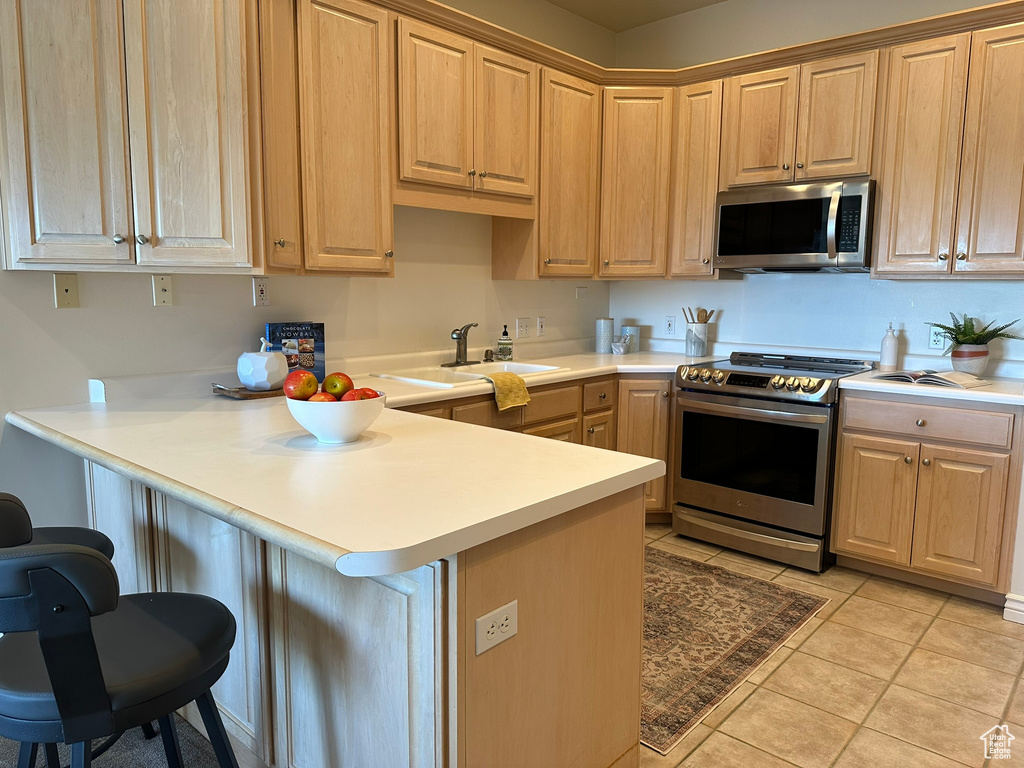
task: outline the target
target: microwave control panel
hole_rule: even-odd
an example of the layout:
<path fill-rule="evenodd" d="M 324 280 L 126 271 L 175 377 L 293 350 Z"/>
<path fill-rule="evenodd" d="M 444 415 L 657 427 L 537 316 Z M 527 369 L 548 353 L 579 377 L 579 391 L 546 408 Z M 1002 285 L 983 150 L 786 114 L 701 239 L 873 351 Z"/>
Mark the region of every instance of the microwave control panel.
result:
<path fill-rule="evenodd" d="M 845 253 L 853 253 L 859 251 L 860 246 L 859 237 L 862 199 L 859 195 L 843 197 L 840 201 L 837 244 L 837 251 Z"/>

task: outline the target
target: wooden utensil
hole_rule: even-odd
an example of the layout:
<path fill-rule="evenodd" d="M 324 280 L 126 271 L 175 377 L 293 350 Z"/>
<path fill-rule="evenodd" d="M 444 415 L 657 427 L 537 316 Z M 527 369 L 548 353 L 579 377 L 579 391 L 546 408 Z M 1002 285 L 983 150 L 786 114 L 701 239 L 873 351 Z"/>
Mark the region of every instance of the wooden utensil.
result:
<path fill-rule="evenodd" d="M 711 319 L 716 310 L 712 310 L 707 314 L 705 322 L 710 322 Z"/>
<path fill-rule="evenodd" d="M 708 319 L 708 314 L 707 310 L 702 308 L 698 308 L 697 313 L 697 323 L 706 323 Z"/>

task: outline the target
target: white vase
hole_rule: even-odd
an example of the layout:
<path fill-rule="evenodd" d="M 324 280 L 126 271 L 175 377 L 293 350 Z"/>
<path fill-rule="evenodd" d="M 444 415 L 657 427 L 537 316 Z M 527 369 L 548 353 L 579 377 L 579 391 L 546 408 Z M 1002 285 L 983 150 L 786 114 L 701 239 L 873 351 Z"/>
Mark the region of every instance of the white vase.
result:
<path fill-rule="evenodd" d="M 972 374 L 976 376 L 981 376 L 987 368 L 990 358 L 988 344 L 978 345 L 961 344 L 953 347 L 951 352 L 952 366 L 955 370 Z"/>

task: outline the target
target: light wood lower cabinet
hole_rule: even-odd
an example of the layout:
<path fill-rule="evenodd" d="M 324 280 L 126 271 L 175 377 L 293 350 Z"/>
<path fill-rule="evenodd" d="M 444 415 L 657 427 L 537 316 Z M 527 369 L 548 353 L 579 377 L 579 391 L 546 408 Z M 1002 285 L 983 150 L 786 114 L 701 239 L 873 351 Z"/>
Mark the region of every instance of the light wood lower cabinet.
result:
<path fill-rule="evenodd" d="M 581 443 L 581 423 L 578 417 L 568 419 L 562 420 L 541 426 L 525 428 L 521 431 L 525 434 L 568 442 Z"/>
<path fill-rule="evenodd" d="M 1021 409 L 1010 407 L 1001 411 L 947 406 L 905 398 L 894 401 L 860 396 L 844 396 L 832 539 L 835 552 L 973 586 L 1005 591 L 1011 567 L 1021 470 Z M 1001 431 L 989 429 L 995 422 L 1006 425 Z M 907 418 L 916 410 L 917 419 Z"/>
<path fill-rule="evenodd" d="M 617 450 L 656 459 L 667 461 L 669 427 L 671 380 L 661 377 L 650 379 L 634 379 L 620 378 L 618 383 L 617 430 Z M 657 511 L 667 509 L 667 477 L 663 476 L 645 484 L 645 502 L 647 511 Z"/>
<path fill-rule="evenodd" d="M 583 444 L 588 446 L 614 450 L 616 445 L 615 420 L 615 415 L 613 411 L 605 411 L 594 414 L 588 414 L 583 417 L 583 429 L 582 440 Z"/>

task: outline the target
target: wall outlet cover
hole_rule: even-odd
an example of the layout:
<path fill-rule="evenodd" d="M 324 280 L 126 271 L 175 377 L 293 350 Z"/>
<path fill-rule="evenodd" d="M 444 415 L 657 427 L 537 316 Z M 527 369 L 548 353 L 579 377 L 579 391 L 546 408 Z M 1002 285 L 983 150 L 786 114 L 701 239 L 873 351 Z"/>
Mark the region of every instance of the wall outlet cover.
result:
<path fill-rule="evenodd" d="M 929 344 L 929 348 L 938 349 L 945 349 L 947 342 L 942 330 L 936 326 L 930 326 Z"/>
<path fill-rule="evenodd" d="M 170 275 L 152 275 L 153 287 L 153 296 L 154 306 L 158 307 L 165 306 L 173 306 L 173 301 L 172 284 Z"/>
<path fill-rule="evenodd" d="M 476 647 L 474 652 L 479 655 L 517 634 L 518 628 L 518 601 L 514 600 L 476 619 L 475 626 Z"/>
<path fill-rule="evenodd" d="M 80 308 L 79 299 L 77 274 L 73 273 L 54 273 L 54 290 L 55 306 L 57 309 L 76 308 Z"/>
<path fill-rule="evenodd" d="M 672 315 L 666 315 L 665 318 L 664 331 L 666 335 L 676 335 L 676 316 Z"/>
<path fill-rule="evenodd" d="M 263 276 L 253 277 L 253 306 L 270 306 L 270 301 L 269 290 L 267 277 Z"/>

